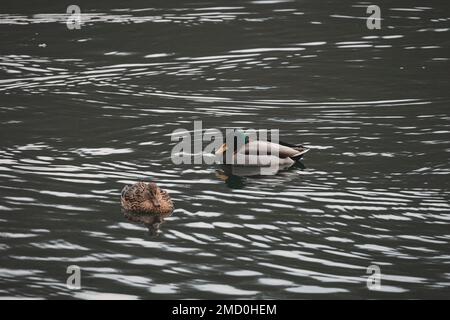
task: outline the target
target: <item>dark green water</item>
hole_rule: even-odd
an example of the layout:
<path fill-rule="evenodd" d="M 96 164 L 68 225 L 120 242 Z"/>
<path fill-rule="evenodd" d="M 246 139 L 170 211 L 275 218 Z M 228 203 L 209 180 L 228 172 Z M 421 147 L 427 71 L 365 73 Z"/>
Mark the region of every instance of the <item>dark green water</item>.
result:
<path fill-rule="evenodd" d="M 450 176 L 449 6 L 446 1 L 409 1 L 381 2 L 382 30 L 366 29 L 366 3 L 354 1 L 190 1 L 183 4 L 169 1 L 135 1 L 132 5 L 117 1 L 80 4 L 82 15 L 81 30 L 69 30 L 66 25 L 65 5 L 2 3 L 0 23 L 0 297 L 7 298 L 271 298 L 448 298 L 450 283 Z M 236 127 L 280 129 L 282 139 L 311 147 L 304 160 L 306 169 L 295 168 L 270 177 L 233 177 L 225 183 L 218 175 L 216 166 L 172 164 L 170 133 L 179 128 L 193 129 L 193 120 L 202 120 L 204 129 Z M 155 181 L 172 195 L 177 210 L 162 226 L 159 237 L 149 237 L 145 227 L 125 220 L 120 211 L 119 195 L 123 185 L 142 179 Z M 77 264 L 82 270 L 81 291 L 66 288 L 66 267 Z M 366 288 L 367 267 L 375 264 L 381 268 L 381 289 L 374 291 Z"/>

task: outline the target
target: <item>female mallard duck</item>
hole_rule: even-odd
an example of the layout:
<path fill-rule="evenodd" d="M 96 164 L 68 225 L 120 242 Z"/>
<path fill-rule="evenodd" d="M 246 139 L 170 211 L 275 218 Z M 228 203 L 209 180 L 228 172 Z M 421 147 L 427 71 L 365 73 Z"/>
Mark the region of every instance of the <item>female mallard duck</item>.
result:
<path fill-rule="evenodd" d="M 251 140 L 250 136 L 246 134 L 241 130 L 235 130 L 233 137 L 233 148 L 232 152 L 229 152 L 228 143 L 223 144 L 217 151 L 215 155 L 223 157 L 223 163 L 227 164 L 260 167 L 266 167 L 289 168 L 303 157 L 304 154 L 310 150 L 300 145 L 295 145 L 283 142 L 275 143 L 269 141 L 255 140 Z"/>
<path fill-rule="evenodd" d="M 139 182 L 132 185 L 128 185 L 123 188 L 121 195 L 121 204 L 124 211 L 129 213 L 150 214 L 166 217 L 172 213 L 174 209 L 173 203 L 169 195 L 165 190 L 162 190 L 154 183 Z"/>

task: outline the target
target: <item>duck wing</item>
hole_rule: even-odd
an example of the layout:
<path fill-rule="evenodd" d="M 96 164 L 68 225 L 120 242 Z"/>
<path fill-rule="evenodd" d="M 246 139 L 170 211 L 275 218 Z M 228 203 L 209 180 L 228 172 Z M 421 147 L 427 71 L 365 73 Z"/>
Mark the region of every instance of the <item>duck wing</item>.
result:
<path fill-rule="evenodd" d="M 146 200 L 148 200 L 148 192 L 146 184 L 142 182 L 140 182 L 133 185 L 124 187 L 121 193 L 121 200 L 122 208 L 129 211 L 133 211 L 137 212 L 142 211 L 142 207 Z"/>
<path fill-rule="evenodd" d="M 121 193 L 121 195 L 122 199 L 126 201 L 137 202 L 141 202 L 145 200 L 147 196 L 147 187 L 145 183 L 141 182 L 140 182 L 130 186 L 129 185 L 124 187 Z"/>
<path fill-rule="evenodd" d="M 174 209 L 174 205 L 172 200 L 168 192 L 164 190 L 160 189 L 157 191 L 159 191 L 157 196 L 160 203 L 161 204 L 159 208 L 159 214 L 166 216 L 171 215 Z"/>
<path fill-rule="evenodd" d="M 292 146 L 292 147 L 271 142 L 267 141 L 251 141 L 242 147 L 238 152 L 247 154 L 256 155 L 277 155 L 281 158 L 290 158 L 294 160 L 300 159 L 303 154 L 310 150 L 301 146 Z"/>

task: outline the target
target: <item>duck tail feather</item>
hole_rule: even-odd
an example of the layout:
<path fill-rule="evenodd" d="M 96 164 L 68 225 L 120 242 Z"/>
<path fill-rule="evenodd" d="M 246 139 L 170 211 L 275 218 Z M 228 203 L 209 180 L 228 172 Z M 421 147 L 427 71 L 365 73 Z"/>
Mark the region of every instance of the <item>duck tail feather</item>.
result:
<path fill-rule="evenodd" d="M 308 149 L 303 147 L 300 149 L 299 147 L 299 153 L 291 157 L 290 158 L 295 161 L 297 162 L 303 158 L 304 154 L 308 152 L 311 149 Z"/>

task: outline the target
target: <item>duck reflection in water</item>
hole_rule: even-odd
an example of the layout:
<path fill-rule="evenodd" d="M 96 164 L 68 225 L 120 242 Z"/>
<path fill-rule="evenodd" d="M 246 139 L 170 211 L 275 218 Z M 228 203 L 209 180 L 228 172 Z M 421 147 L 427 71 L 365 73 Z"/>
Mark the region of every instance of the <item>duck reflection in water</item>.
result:
<path fill-rule="evenodd" d="M 220 169 L 217 169 L 215 173 L 217 178 L 225 182 L 228 187 L 232 189 L 243 189 L 246 185 L 247 177 L 255 177 L 253 178 L 268 176 L 266 175 L 261 175 L 261 168 L 259 167 L 246 166 L 226 165 L 221 165 Z M 301 162 L 297 161 L 294 165 L 289 168 L 289 170 L 283 172 L 280 176 L 287 177 L 297 177 L 297 175 L 292 175 L 293 169 L 297 169 L 301 170 L 306 169 L 305 165 Z M 273 175 L 279 173 L 276 170 Z"/>
<path fill-rule="evenodd" d="M 121 195 L 121 202 L 122 212 L 129 221 L 145 225 L 149 230 L 149 234 L 152 236 L 157 236 L 159 232 L 159 226 L 163 223 L 165 218 L 171 215 L 174 209 L 173 203 L 167 191 L 160 189 L 154 182 L 147 183 L 143 182 L 139 182 L 132 185 L 128 185 L 123 188 Z"/>
<path fill-rule="evenodd" d="M 163 222 L 164 224 L 164 217 L 160 215 L 156 214 L 150 214 L 150 215 L 135 213 L 123 210 L 122 211 L 124 217 L 129 221 L 133 223 L 141 224 L 148 228 L 148 235 L 151 237 L 157 237 L 160 233 L 160 227 Z"/>

